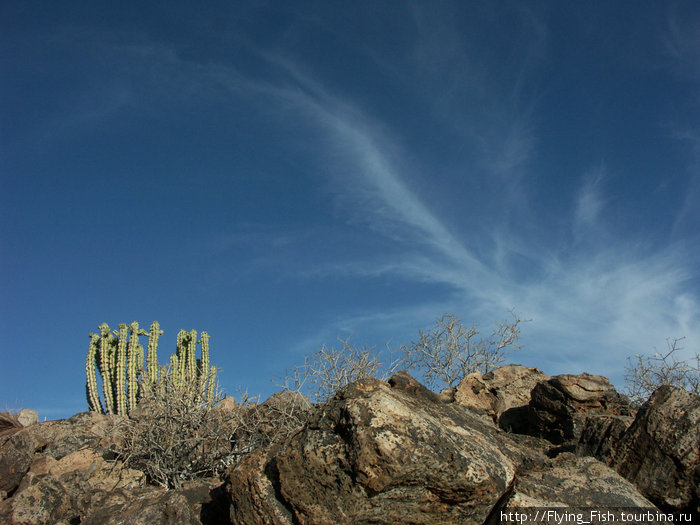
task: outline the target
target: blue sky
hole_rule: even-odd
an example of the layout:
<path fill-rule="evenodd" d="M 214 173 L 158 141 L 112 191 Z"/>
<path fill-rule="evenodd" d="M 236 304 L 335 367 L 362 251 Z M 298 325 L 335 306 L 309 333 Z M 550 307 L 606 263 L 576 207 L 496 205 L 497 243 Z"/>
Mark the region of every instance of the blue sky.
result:
<path fill-rule="evenodd" d="M 622 388 L 626 356 L 665 348 L 666 337 L 683 337 L 686 357 L 697 351 L 700 332 L 700 7 L 696 2 L 288 2 L 134 3 L 4 1 L 0 10 L 0 170 L 3 204 L 0 210 L 1 404 L 36 409 L 49 420 L 85 410 L 84 369 L 89 334 L 101 323 L 161 322 L 160 361 L 165 363 L 180 328 L 207 330 L 223 387 L 234 396 L 240 388 L 265 397 L 276 390 L 270 379 L 303 360 L 303 355 L 351 334 L 358 345 L 407 344 L 447 311 L 487 331 L 513 309 L 523 318 L 522 349 L 510 359 L 554 373 L 602 373 Z"/>

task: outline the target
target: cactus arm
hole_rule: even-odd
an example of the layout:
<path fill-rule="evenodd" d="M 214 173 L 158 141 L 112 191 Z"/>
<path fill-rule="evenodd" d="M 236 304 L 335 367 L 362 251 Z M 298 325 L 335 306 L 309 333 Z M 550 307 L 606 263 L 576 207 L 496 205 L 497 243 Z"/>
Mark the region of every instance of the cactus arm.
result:
<path fill-rule="evenodd" d="M 180 364 L 180 359 L 176 353 L 170 355 L 170 361 L 172 373 L 172 382 L 174 387 L 179 387 L 181 383 L 181 379 L 179 374 Z M 166 380 L 160 380 L 159 383 L 159 387 L 162 385 L 164 388 Z M 160 379 L 164 379 L 162 375 Z"/>
<path fill-rule="evenodd" d="M 138 382 L 139 370 L 138 365 L 140 360 L 142 367 L 143 359 L 143 349 L 139 342 L 139 335 L 141 335 L 138 322 L 134 320 L 129 327 L 130 335 L 127 351 L 127 378 L 128 406 L 128 410 L 134 409 L 137 404 Z"/>
<path fill-rule="evenodd" d="M 176 384 L 182 381 L 184 382 L 186 373 L 187 350 L 186 341 L 189 333 L 184 330 L 180 330 L 177 336 L 176 349 L 177 365 L 173 370 L 175 381 Z"/>
<path fill-rule="evenodd" d="M 90 341 L 86 365 L 86 388 L 87 398 L 89 406 L 89 410 L 101 413 L 104 413 L 97 388 L 96 371 L 96 360 L 99 346 L 100 336 L 92 333 L 89 336 L 91 340 Z"/>
<path fill-rule="evenodd" d="M 159 369 L 157 355 L 158 338 L 164 333 L 160 329 L 158 321 L 154 321 L 151 326 L 150 329 L 147 354 L 147 372 L 148 380 L 152 385 L 158 382 L 158 373 Z"/>
<path fill-rule="evenodd" d="M 197 336 L 197 332 L 193 329 L 189 334 L 188 344 L 187 349 L 187 364 L 186 362 L 187 370 L 187 382 L 195 382 L 197 379 L 196 350 Z"/>
<path fill-rule="evenodd" d="M 205 397 L 207 382 L 209 379 L 209 341 L 210 335 L 206 332 L 202 330 L 200 337 L 201 351 L 202 359 L 201 357 L 200 382 L 200 391 L 202 396 Z"/>
<path fill-rule="evenodd" d="M 209 383 L 207 391 L 206 399 L 206 403 L 209 407 L 213 401 L 215 390 L 216 379 L 217 369 L 215 366 L 211 366 L 209 374 Z"/>
<path fill-rule="evenodd" d="M 127 343 L 128 333 L 127 325 L 123 323 L 119 325 L 119 336 L 117 347 L 116 370 L 116 379 L 117 413 L 120 415 L 127 415 L 126 376 Z"/>
<path fill-rule="evenodd" d="M 100 343 L 100 373 L 102 378 L 103 388 L 103 392 L 105 403 L 105 414 L 114 414 L 114 400 L 112 387 L 111 352 L 111 346 L 109 337 L 111 336 L 109 327 L 105 322 L 99 327 L 101 332 Z"/>

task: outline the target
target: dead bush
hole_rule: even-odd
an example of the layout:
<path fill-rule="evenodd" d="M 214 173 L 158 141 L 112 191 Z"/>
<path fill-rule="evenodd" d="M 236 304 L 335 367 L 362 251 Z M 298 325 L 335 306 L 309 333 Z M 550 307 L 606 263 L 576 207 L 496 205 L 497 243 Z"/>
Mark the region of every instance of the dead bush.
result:
<path fill-rule="evenodd" d="M 453 388 L 470 373 L 477 371 L 485 373 L 504 362 L 506 351 L 522 348 L 517 344 L 520 334 L 519 324 L 523 321 L 512 311 L 513 321 L 501 321 L 490 335 L 484 338 L 476 325 L 466 326 L 452 314 L 446 314 L 436 320 L 436 326 L 427 332 L 419 331 L 419 340 L 404 347 L 408 369 L 417 369 L 423 373 L 427 384 L 434 389 L 442 383 L 448 388 Z"/>
<path fill-rule="evenodd" d="M 170 368 L 164 370 L 161 379 L 165 388 L 151 389 L 140 401 L 138 407 L 130 412 L 129 418 L 122 421 L 119 433 L 122 438 L 114 450 L 127 466 L 141 470 L 145 473 L 149 482 L 167 488 L 180 488 L 184 481 L 204 477 L 217 476 L 253 448 L 251 444 L 239 442 L 240 437 L 247 434 L 242 431 L 246 424 L 244 414 L 247 408 L 245 404 L 238 405 L 232 409 L 218 409 L 216 405 L 223 397 L 219 390 L 212 398 L 202 401 L 198 382 L 176 382 Z"/>
<path fill-rule="evenodd" d="M 112 450 L 126 466 L 144 471 L 149 483 L 169 488 L 180 488 L 185 481 L 205 477 L 219 477 L 246 454 L 281 443 L 303 426 L 311 410 L 311 403 L 299 394 L 278 393 L 260 405 L 243 393 L 238 403 L 219 404 L 224 397 L 218 389 L 211 399 L 203 401 L 196 382 L 175 381 L 169 369 L 163 371 L 161 379 L 165 388 L 150 390 L 141 400 L 137 408 L 131 411 L 128 418 L 120 419 L 115 434 L 119 436 L 112 446 Z"/>
<path fill-rule="evenodd" d="M 678 345 L 686 338 L 668 338 L 667 343 L 667 349 L 665 353 L 656 352 L 652 357 L 636 355 L 634 359 L 629 358 L 625 376 L 627 395 L 635 402 L 640 404 L 646 401 L 656 389 L 663 385 L 670 385 L 685 389 L 696 394 L 700 394 L 700 355 L 696 353 L 693 359 L 679 360 L 676 353 L 683 349 Z"/>
<path fill-rule="evenodd" d="M 403 366 L 405 360 L 403 356 L 396 358 L 395 353 L 387 343 L 387 354 L 382 356 L 374 352 L 374 347 L 358 347 L 351 344 L 350 338 L 344 339 L 337 338 L 341 344 L 339 348 L 324 345 L 313 354 L 305 357 L 304 363 L 287 372 L 284 380 L 276 383 L 286 392 L 307 393 L 316 402 L 325 402 L 344 386 L 352 382 L 369 377 L 376 377 L 386 380 Z"/>

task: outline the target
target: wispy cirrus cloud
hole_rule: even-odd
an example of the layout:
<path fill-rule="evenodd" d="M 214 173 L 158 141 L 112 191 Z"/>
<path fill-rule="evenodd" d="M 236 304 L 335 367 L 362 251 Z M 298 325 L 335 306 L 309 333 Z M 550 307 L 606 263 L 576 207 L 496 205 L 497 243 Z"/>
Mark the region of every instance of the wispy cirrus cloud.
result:
<path fill-rule="evenodd" d="M 599 167 L 582 174 L 570 214 L 560 218 L 575 234 L 562 245 L 550 244 L 544 252 L 510 229 L 490 229 L 495 245 L 470 249 L 473 243 L 468 231 L 442 220 L 434 208 L 412 189 L 411 178 L 427 175 L 406 168 L 411 157 L 383 127 L 349 103 L 326 93 L 319 84 L 287 64 L 298 86 L 309 87 L 285 95 L 329 132 L 334 154 L 323 157 L 331 172 L 338 172 L 347 194 L 354 195 L 358 212 L 369 216 L 375 231 L 397 233 L 393 238 L 404 241 L 405 256 L 366 259 L 339 264 L 329 271 L 348 272 L 363 276 L 384 275 L 445 286 L 453 291 L 444 298 L 397 307 L 397 316 L 385 311 L 348 313 L 334 323 L 338 331 L 363 328 L 385 318 L 418 320 L 432 313 L 431 318 L 445 311 L 473 312 L 479 320 L 500 318 L 510 306 L 534 322 L 525 329 L 540 365 L 559 372 L 590 370 L 611 375 L 620 382 L 625 356 L 659 346 L 665 337 L 676 334 L 696 338 L 700 317 L 697 297 L 683 289 L 691 275 L 682 245 L 674 245 L 654 251 L 644 248 L 644 238 L 621 236 L 606 218 L 605 168 Z M 523 278 L 521 265 L 526 260 L 536 278 Z M 580 246 L 575 238 L 588 232 L 589 240 Z M 541 220 L 533 215 L 522 219 Z"/>
<path fill-rule="evenodd" d="M 420 102 L 430 93 L 447 130 L 443 140 L 463 143 L 468 153 L 461 159 L 468 187 L 481 188 L 472 211 L 457 198 L 443 202 L 429 198 L 420 190 L 433 185 L 454 186 L 453 171 L 439 172 L 403 144 L 401 129 L 349 98 L 333 92 L 299 62 L 270 53 L 258 56 L 267 64 L 266 74 L 257 76 L 225 63 L 203 63 L 184 59 L 167 46 L 129 47 L 131 67 L 143 67 L 142 77 L 149 79 L 129 96 L 130 104 L 143 103 L 175 81 L 184 88 L 176 95 L 233 104 L 252 101 L 262 114 L 295 131 L 294 144 L 306 142 L 305 154 L 314 159 L 319 185 L 329 184 L 345 218 L 390 241 L 393 250 L 369 252 L 359 243 L 356 258 L 336 260 L 329 256 L 295 276 L 310 279 L 332 275 L 359 278 L 380 276 L 441 289 L 435 296 L 422 295 L 392 307 L 340 309 L 322 329 L 290 347 L 299 348 L 352 332 L 405 334 L 429 324 L 433 318 L 449 310 L 486 326 L 512 308 L 532 322 L 523 329 L 532 360 L 523 355 L 522 361 L 545 368 L 549 373 L 617 370 L 618 381 L 625 356 L 660 346 L 666 336 L 684 335 L 697 341 L 700 322 L 697 296 L 684 288 L 690 276 L 686 249 L 678 244 L 647 250 L 644 237 L 626 237 L 609 222 L 605 167 L 600 167 L 581 173 L 580 182 L 561 197 L 571 201 L 570 211 L 557 218 L 558 225 L 549 224 L 536 202 L 537 193 L 525 187 L 537 158 L 536 93 L 526 97 L 527 71 L 519 70 L 517 77 L 490 89 L 495 74 L 472 56 L 455 35 L 448 44 L 453 58 L 444 71 L 413 95 Z M 445 51 L 438 41 L 422 46 L 417 67 L 436 67 L 429 57 Z M 283 224 L 279 233 L 269 232 L 269 238 L 286 239 Z M 502 96 L 511 80 L 518 84 L 508 97 Z M 449 79 L 439 91 L 440 77 Z M 535 57 L 540 41 L 528 56 Z M 456 90 L 464 84 L 466 94 Z"/>

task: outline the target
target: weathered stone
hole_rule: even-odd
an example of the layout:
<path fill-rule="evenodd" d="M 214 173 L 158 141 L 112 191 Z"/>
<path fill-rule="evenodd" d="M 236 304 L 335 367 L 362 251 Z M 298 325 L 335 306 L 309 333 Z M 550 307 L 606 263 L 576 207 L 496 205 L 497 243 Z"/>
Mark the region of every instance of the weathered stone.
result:
<path fill-rule="evenodd" d="M 632 412 L 629 400 L 625 396 L 618 394 L 606 378 L 585 373 L 578 375 L 562 375 L 553 377 L 547 381 L 538 383 L 532 390 L 528 411 L 529 426 L 528 433 L 546 438 L 555 444 L 565 444 L 575 446 L 582 432 L 586 417 L 595 414 L 631 416 Z"/>
<path fill-rule="evenodd" d="M 4 502 L 0 508 L 0 517 L 5 516 L 3 523 L 54 523 L 60 519 L 69 522 L 81 515 L 81 500 L 93 492 L 107 492 L 120 489 L 133 489 L 143 486 L 146 478 L 142 471 L 123 468 L 121 462 L 107 462 L 99 455 L 90 449 L 84 448 L 58 460 L 48 456 L 37 456 L 26 474 L 21 481 L 13 498 Z"/>
<path fill-rule="evenodd" d="M 8 436 L 13 434 L 23 426 L 19 421 L 17 415 L 7 412 L 2 412 L 0 415 L 0 437 L 4 436 Z"/>
<path fill-rule="evenodd" d="M 185 482 L 178 491 L 145 486 L 145 473 L 125 468 L 110 450 L 123 439 L 124 418 L 84 412 L 66 420 L 34 424 L 20 429 L 11 421 L 11 432 L 0 436 L 0 483 L 0 524 L 122 524 L 159 523 L 192 524 L 438 523 L 490 524 L 499 509 L 514 509 L 525 505 L 552 506 L 649 506 L 649 502 L 625 479 L 596 460 L 562 453 L 551 459 L 552 443 L 537 436 L 505 432 L 492 421 L 522 407 L 514 386 L 523 367 L 506 367 L 501 372 L 480 378 L 491 383 L 486 394 L 490 408 L 465 406 L 433 393 L 406 373 L 398 373 L 387 383 L 371 378 L 348 385 L 326 404 L 313 406 L 304 397 L 289 393 L 277 394 L 259 405 L 243 404 L 215 410 L 208 416 L 222 418 L 221 430 L 227 437 L 223 443 L 244 453 L 253 450 L 227 473 L 227 483 L 215 478 Z M 639 437 L 624 428 L 629 418 L 615 414 L 615 396 L 595 377 L 545 382 L 557 393 L 545 398 L 552 408 L 560 400 L 563 416 L 584 421 L 578 451 L 615 463 L 616 468 L 642 461 L 633 477 L 668 510 L 697 509 L 698 452 L 698 398 L 656 394 L 634 422 L 644 433 Z M 554 421 L 560 430 L 562 415 L 553 410 Z"/>
<path fill-rule="evenodd" d="M 93 500 L 93 510 L 81 521 L 81 525 L 149 525 L 153 524 L 182 525 L 201 525 L 202 523 L 195 511 L 191 508 L 185 495 L 180 491 L 168 491 L 164 489 L 151 487 L 130 491 L 115 491 L 108 493 L 102 493 L 103 501 Z"/>
<path fill-rule="evenodd" d="M 24 427 L 39 423 L 38 422 L 38 414 L 35 410 L 29 409 L 21 409 L 17 417 L 18 422 Z"/>
<path fill-rule="evenodd" d="M 237 404 L 235 398 L 231 396 L 225 396 L 215 407 L 216 410 L 236 410 Z"/>
<path fill-rule="evenodd" d="M 662 509 L 700 513 L 700 396 L 672 386 L 663 386 L 657 390 L 639 411 L 636 418 L 615 448 L 612 466 L 623 476 L 636 485 L 644 495 Z"/>
<path fill-rule="evenodd" d="M 615 447 L 622 437 L 633 421 L 633 417 L 625 416 L 603 415 L 593 415 L 586 418 L 584 422 L 582 431 L 578 442 L 576 446 L 576 454 L 582 456 L 591 456 L 607 464 L 611 462 L 615 451 Z"/>
<path fill-rule="evenodd" d="M 40 444 L 27 429 L 21 429 L 20 431 L 3 437 L 3 441 L 0 445 L 0 489 L 8 494 L 14 492 L 21 480 L 29 469 L 35 452 L 39 448 Z"/>
<path fill-rule="evenodd" d="M 13 497 L 0 503 L 0 523 L 8 525 L 46 525 L 55 524 L 61 521 L 70 522 L 79 517 L 73 502 L 71 494 L 59 480 L 52 476 L 45 476 L 41 483 L 30 485 Z"/>
<path fill-rule="evenodd" d="M 607 466 L 590 457 L 577 457 L 569 453 L 562 453 L 539 468 L 531 470 L 518 476 L 509 494 L 501 503 L 499 510 L 515 510 L 527 507 L 565 507 L 614 508 L 644 507 L 653 508 L 652 503 L 645 499 L 633 485 Z"/>
<path fill-rule="evenodd" d="M 284 447 L 268 454 L 258 453 L 247 458 L 231 472 L 229 489 L 232 501 L 231 516 L 233 522 L 260 523 L 416 523 L 483 522 L 492 507 L 513 479 L 516 467 L 499 446 L 500 437 L 496 429 L 457 407 L 445 403 L 406 374 L 397 374 L 391 381 L 394 388 L 380 380 L 363 380 L 349 385 L 338 393 L 303 430 L 291 438 Z"/>
<path fill-rule="evenodd" d="M 493 370 L 483 375 L 477 372 L 468 375 L 458 386 L 453 399 L 459 405 L 481 411 L 487 414 L 503 429 L 514 432 L 525 432 L 528 424 L 527 405 L 529 404 L 532 390 L 538 383 L 549 380 L 548 376 L 536 368 L 530 368 L 519 365 L 508 365 Z"/>

